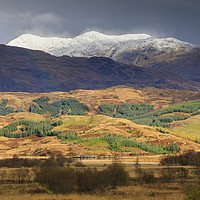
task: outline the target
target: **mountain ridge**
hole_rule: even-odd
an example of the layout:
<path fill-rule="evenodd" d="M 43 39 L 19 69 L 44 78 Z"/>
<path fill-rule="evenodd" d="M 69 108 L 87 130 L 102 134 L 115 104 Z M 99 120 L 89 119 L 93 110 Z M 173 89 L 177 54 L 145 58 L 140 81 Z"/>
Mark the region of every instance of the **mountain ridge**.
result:
<path fill-rule="evenodd" d="M 69 38 L 49 37 L 42 37 L 31 34 L 24 34 L 13 40 L 8 43 L 8 45 L 12 46 L 16 46 L 30 49 L 35 50 L 40 50 L 44 51 L 53 55 L 60 56 L 67 55 L 72 56 L 68 51 L 68 54 L 64 53 L 62 49 L 68 47 L 73 47 L 71 46 L 76 45 L 79 43 L 85 43 L 89 42 L 102 41 L 106 40 L 106 42 L 112 41 L 111 42 L 115 41 L 120 42 L 124 42 L 130 40 L 138 40 L 150 38 L 152 36 L 145 34 L 135 34 L 115 35 L 105 35 L 101 33 L 94 31 L 90 31 L 92 32 L 87 32 L 73 38 Z M 100 56 L 98 55 L 92 55 L 95 56 Z M 75 55 L 73 56 L 77 56 L 79 55 Z M 91 56 L 87 56 L 85 57 L 89 57 Z"/>
<path fill-rule="evenodd" d="M 84 58 L 80 57 L 78 58 L 66 56 L 58 57 L 39 51 L 25 49 L 23 48 L 0 45 L 0 91 L 4 92 L 8 91 L 13 92 L 41 92 L 64 91 L 79 89 L 96 89 L 109 87 L 119 85 L 128 85 L 136 87 L 142 87 L 151 86 L 159 88 L 167 88 L 200 91 L 200 83 L 194 81 L 190 81 L 181 77 L 168 72 L 163 73 L 158 70 L 146 69 L 138 66 L 122 64 L 114 61 L 108 58 L 100 57 Z"/>
<path fill-rule="evenodd" d="M 107 35 L 95 31 L 91 31 L 72 38 L 45 37 L 41 37 L 28 34 L 22 35 L 15 39 L 9 42 L 8 45 L 21 47 L 36 50 L 40 50 L 51 54 L 57 56 L 61 56 L 65 55 L 79 57 L 108 57 L 116 61 L 128 64 L 137 64 L 137 56 L 132 55 L 130 61 L 127 58 L 123 59 L 125 54 L 138 54 L 135 52 L 142 52 L 148 55 L 148 51 L 152 52 L 152 50 L 156 54 L 165 54 L 173 51 L 177 52 L 181 51 L 186 52 L 190 51 L 198 46 L 172 38 L 156 38 L 151 36 L 147 34 L 136 34 L 114 35 Z"/>

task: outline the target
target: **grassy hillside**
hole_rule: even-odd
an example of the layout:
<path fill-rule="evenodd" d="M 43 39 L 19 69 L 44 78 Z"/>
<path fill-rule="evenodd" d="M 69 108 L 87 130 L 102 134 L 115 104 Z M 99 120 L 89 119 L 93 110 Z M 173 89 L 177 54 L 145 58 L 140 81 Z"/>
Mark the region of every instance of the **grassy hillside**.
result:
<path fill-rule="evenodd" d="M 186 120 L 178 122 L 173 122 L 170 127 L 170 129 L 173 133 L 179 137 L 182 137 L 199 143 L 200 141 L 200 115 L 198 115 L 193 117 L 192 117 Z"/>
<path fill-rule="evenodd" d="M 200 95 L 198 92 L 186 91 L 167 89 L 145 88 L 135 89 L 131 87 L 123 86 L 117 86 L 105 89 L 93 90 L 73 90 L 69 92 L 62 92 L 40 93 L 31 93 L 9 92 L 4 92 L 0 93 L 0 104 L 4 98 L 9 100 L 7 106 L 14 107 L 14 110 L 21 110 L 28 111 L 29 107 L 34 103 L 33 100 L 42 97 L 48 97 L 51 101 L 48 103 L 61 100 L 70 98 L 74 98 L 85 104 L 90 108 L 90 112 L 95 113 L 99 105 L 113 103 L 118 105 L 123 103 L 136 104 L 143 104 L 143 103 L 154 106 L 154 110 L 156 110 L 176 104 L 178 104 L 189 101 L 200 99 Z"/>
<path fill-rule="evenodd" d="M 163 90 L 152 88 L 134 89 L 130 87 L 119 86 L 106 89 L 98 90 L 79 90 L 67 92 L 39 93 L 0 93 L 0 135 L 0 157 L 12 157 L 15 153 L 24 156 L 42 156 L 56 154 L 56 152 L 61 152 L 67 156 L 108 156 L 112 157 L 117 155 L 124 156 L 166 154 L 193 149 L 198 150 L 200 146 L 199 141 L 199 114 L 200 104 L 199 102 L 200 94 L 195 92 L 170 90 Z M 144 119 L 150 119 L 154 123 L 145 125 Z M 164 124 L 168 128 L 157 127 Z M 135 118 L 139 117 L 140 122 L 139 124 Z M 160 120 L 161 124 L 154 122 Z"/>
<path fill-rule="evenodd" d="M 150 127 L 141 125 L 137 125 L 130 121 L 125 119 L 117 119 L 106 116 L 96 116 L 64 116 L 60 118 L 63 122 L 62 126 L 57 126 L 52 130 L 57 132 L 62 131 L 65 137 L 59 136 L 53 136 L 39 137 L 35 134 L 29 137 L 15 138 L 10 138 L 0 137 L 0 157 L 11 157 L 15 154 L 23 156 L 42 156 L 56 154 L 58 151 L 67 156 L 109 156 L 121 155 L 119 156 L 149 155 L 167 153 L 171 153 L 157 148 L 158 147 L 162 147 L 171 146 L 176 143 L 183 152 L 189 149 L 199 150 L 200 145 L 170 134 L 162 133 L 154 127 Z M 130 142 L 135 142 L 137 140 L 137 145 L 131 145 Z M 136 146 L 139 144 L 148 144 L 145 147 L 140 145 Z M 151 147 L 156 151 L 151 151 Z M 187 143 L 187 145 L 183 144 Z"/>
<path fill-rule="evenodd" d="M 125 118 L 130 120 L 138 124 L 142 124 L 152 126 L 168 127 L 167 126 L 174 121 L 178 121 L 187 119 L 191 117 L 191 116 L 198 115 L 200 114 L 199 110 L 200 108 L 200 100 L 193 100 L 195 101 L 191 101 L 184 103 L 175 105 L 164 108 L 154 111 L 152 105 L 142 104 L 140 105 L 136 104 L 132 104 L 124 103 L 126 104 L 121 104 L 118 106 L 115 104 L 101 104 L 99 107 L 101 113 L 112 117 L 119 118 Z"/>

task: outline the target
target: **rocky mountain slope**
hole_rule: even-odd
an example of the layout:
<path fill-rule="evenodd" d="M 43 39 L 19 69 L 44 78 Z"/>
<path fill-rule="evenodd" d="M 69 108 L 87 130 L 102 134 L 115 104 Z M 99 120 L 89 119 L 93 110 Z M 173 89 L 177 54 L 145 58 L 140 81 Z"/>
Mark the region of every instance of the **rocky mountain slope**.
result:
<path fill-rule="evenodd" d="M 12 47 L 4 45 L 0 45 L 0 91 L 35 92 L 66 91 L 77 89 L 91 89 L 104 88 L 119 85 L 131 85 L 137 87 L 153 86 L 159 88 L 183 89 L 200 91 L 200 84 L 194 81 L 189 81 L 173 74 L 168 72 L 163 73 L 158 70 L 147 69 L 131 65 L 121 64 L 114 61 L 108 58 L 99 58 L 95 57 L 89 58 L 78 58 L 65 56 L 61 57 L 56 57 L 46 53 L 39 51 L 30 50 L 16 47 Z"/>

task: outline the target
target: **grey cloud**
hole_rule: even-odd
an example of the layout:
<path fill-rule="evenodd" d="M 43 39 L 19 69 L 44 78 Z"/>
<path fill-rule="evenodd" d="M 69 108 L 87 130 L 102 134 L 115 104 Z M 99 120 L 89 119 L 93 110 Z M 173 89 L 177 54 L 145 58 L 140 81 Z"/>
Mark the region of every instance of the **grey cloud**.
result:
<path fill-rule="evenodd" d="M 53 25 L 62 23 L 64 20 L 63 18 L 53 13 L 43 13 L 45 14 L 40 14 L 33 16 L 33 18 L 31 20 L 33 23 L 37 25 L 38 23 L 47 24 L 53 24 Z"/>
<path fill-rule="evenodd" d="M 49 13 L 35 14 L 31 12 L 27 12 L 15 14 L 8 14 L 1 11 L 0 14 L 1 21 L 0 24 L 0 30 L 1 30 L 0 34 L 2 37 L 7 35 L 8 29 L 8 27 L 10 31 L 9 36 L 11 37 L 15 37 L 19 35 L 20 34 L 26 33 L 30 33 L 42 35 L 57 35 L 56 31 L 62 29 L 62 24 L 64 20 L 63 18 L 59 16 L 54 13 L 50 12 Z"/>
<path fill-rule="evenodd" d="M 200 18 L 200 0 L 36 0 L 32 1 L 26 0 L 6 0 L 1 4 L 0 11 L 0 42 L 5 42 L 15 37 L 24 32 L 30 32 L 32 33 L 64 36 L 68 35 L 75 36 L 88 30 L 99 30 L 99 31 L 111 34 L 132 33 L 146 33 L 160 37 L 176 37 L 176 38 L 200 45 L 200 28 L 199 24 Z"/>

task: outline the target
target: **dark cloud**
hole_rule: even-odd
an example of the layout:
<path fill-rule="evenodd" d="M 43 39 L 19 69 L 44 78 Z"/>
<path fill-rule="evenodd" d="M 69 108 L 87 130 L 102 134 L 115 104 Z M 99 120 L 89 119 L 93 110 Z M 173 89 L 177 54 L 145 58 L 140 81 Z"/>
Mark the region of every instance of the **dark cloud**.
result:
<path fill-rule="evenodd" d="M 7 0 L 1 1 L 0 14 L 0 42 L 4 43 L 25 32 L 29 32 L 42 35 L 74 36 L 89 30 L 98 30 L 107 33 L 140 33 L 142 32 L 161 37 L 173 37 L 196 44 L 200 45 L 200 28 L 199 24 L 200 18 L 200 0 L 33 0 Z"/>

